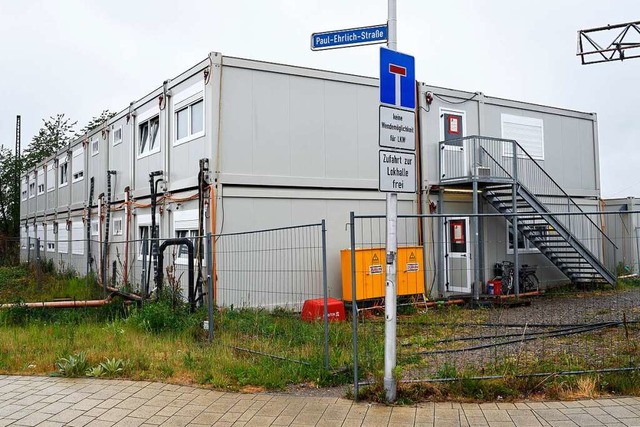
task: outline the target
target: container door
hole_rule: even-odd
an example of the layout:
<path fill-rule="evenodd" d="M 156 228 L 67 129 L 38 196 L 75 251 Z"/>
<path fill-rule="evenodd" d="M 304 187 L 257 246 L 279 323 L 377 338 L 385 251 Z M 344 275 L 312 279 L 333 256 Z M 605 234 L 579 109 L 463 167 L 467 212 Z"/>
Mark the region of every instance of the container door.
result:
<path fill-rule="evenodd" d="M 445 141 L 442 154 L 442 178 L 449 179 L 466 177 L 468 173 L 467 157 L 465 151 L 464 141 L 460 139 L 465 136 L 465 112 L 456 110 L 440 109 L 440 131 L 441 141 Z"/>
<path fill-rule="evenodd" d="M 445 255 L 446 273 L 445 288 L 447 292 L 466 293 L 471 293 L 472 272 L 471 272 L 469 236 L 469 223 L 468 218 L 450 218 L 445 223 Z"/>

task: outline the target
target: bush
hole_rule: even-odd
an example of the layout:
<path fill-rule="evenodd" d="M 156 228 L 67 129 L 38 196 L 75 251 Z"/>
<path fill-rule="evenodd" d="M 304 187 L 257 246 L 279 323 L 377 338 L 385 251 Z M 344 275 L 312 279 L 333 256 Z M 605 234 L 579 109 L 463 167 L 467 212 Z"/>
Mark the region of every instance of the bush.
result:
<path fill-rule="evenodd" d="M 176 301 L 175 296 L 164 292 L 159 295 L 157 300 L 146 304 L 140 309 L 134 312 L 130 319 L 130 321 L 144 330 L 155 333 L 176 332 L 182 332 L 194 324 L 194 318 L 190 315 L 187 305 L 180 301 Z"/>
<path fill-rule="evenodd" d="M 0 318 L 5 325 L 10 326 L 22 326 L 26 325 L 29 319 L 29 309 L 24 303 L 24 301 L 20 300 L 13 305 L 9 308 L 3 310 L 0 314 Z"/>

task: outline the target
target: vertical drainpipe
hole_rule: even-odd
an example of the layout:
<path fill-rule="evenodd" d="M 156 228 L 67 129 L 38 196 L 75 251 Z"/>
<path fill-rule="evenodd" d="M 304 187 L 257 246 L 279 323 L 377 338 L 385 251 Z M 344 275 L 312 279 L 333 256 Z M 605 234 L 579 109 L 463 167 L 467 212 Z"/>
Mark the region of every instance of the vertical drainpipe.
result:
<path fill-rule="evenodd" d="M 86 274 L 88 275 L 91 269 L 92 252 L 91 237 L 91 217 L 93 200 L 94 186 L 94 177 L 90 177 L 90 187 L 88 201 L 87 219 L 87 223 L 86 236 L 88 244 L 87 253 L 87 259 Z"/>
<path fill-rule="evenodd" d="M 130 189 L 128 185 L 124 190 L 125 204 L 125 213 L 124 217 L 125 227 L 124 257 L 123 278 L 123 283 L 128 285 L 128 270 L 129 250 L 128 246 L 129 242 L 130 218 L 131 211 L 130 204 Z"/>
<path fill-rule="evenodd" d="M 117 173 L 113 170 L 107 170 L 107 193 L 105 227 L 105 234 L 103 246 L 102 269 L 102 276 L 103 286 L 106 294 L 107 281 L 108 261 L 109 241 L 110 219 L 112 192 L 112 187 L 111 176 Z"/>

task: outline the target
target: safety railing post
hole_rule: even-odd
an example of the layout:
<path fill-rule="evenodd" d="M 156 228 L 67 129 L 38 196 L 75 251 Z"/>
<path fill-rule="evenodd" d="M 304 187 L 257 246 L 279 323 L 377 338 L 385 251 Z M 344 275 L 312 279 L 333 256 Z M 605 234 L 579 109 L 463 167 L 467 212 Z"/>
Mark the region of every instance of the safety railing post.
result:
<path fill-rule="evenodd" d="M 514 281 L 514 292 L 517 298 L 520 292 L 519 281 L 519 239 L 517 195 L 518 187 L 519 183 L 518 178 L 518 151 L 517 153 L 518 146 L 515 141 L 512 142 L 513 164 L 513 181 L 512 194 L 513 218 L 512 222 L 513 232 L 514 262 L 513 283 Z"/>

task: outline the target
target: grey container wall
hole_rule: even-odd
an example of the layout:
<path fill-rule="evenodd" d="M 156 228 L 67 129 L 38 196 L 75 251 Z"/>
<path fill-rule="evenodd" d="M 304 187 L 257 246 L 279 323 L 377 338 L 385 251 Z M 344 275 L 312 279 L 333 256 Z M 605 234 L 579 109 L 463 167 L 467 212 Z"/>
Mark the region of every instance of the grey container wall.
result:
<path fill-rule="evenodd" d="M 167 131 L 168 141 L 168 167 L 165 172 L 173 189 L 188 188 L 197 186 L 197 173 L 199 165 L 199 159 L 210 157 L 212 149 L 211 134 L 218 130 L 208 127 L 203 118 L 211 114 L 208 108 L 213 101 L 206 96 L 203 73 L 199 73 L 171 88 L 172 95 L 168 104 L 168 110 L 167 114 L 170 119 Z M 195 132 L 188 122 L 187 131 L 187 136 L 178 139 L 176 123 L 176 118 L 178 111 L 188 116 L 189 120 L 196 115 L 193 111 L 193 105 L 203 105 L 202 130 Z"/>
<path fill-rule="evenodd" d="M 87 162 L 88 150 L 83 140 L 71 146 L 70 152 L 69 177 L 69 183 L 71 194 L 70 210 L 75 210 L 83 208 L 86 200 L 87 176 Z M 80 178 L 74 178 L 74 164 L 78 164 L 81 160 L 82 164 L 83 170 L 83 176 Z"/>
<path fill-rule="evenodd" d="M 57 213 L 66 212 L 70 209 L 71 197 L 71 186 L 70 182 L 71 174 L 71 170 L 69 167 L 67 170 L 67 184 L 61 184 L 61 174 L 62 176 L 61 167 L 62 163 L 66 161 L 70 161 L 71 156 L 65 151 L 59 154 L 57 158 L 58 162 L 57 183 L 56 187 L 57 189 Z"/>
<path fill-rule="evenodd" d="M 628 212 L 639 210 L 640 204 L 636 198 L 630 197 L 626 198 L 603 200 L 604 211 L 612 213 L 604 215 L 605 229 L 615 243 L 618 248 L 615 253 L 609 253 L 605 254 L 609 264 L 620 263 L 615 266 L 621 269 L 620 274 L 635 274 L 640 273 L 640 248 L 638 239 L 640 236 L 640 219 L 639 214 Z"/>
<path fill-rule="evenodd" d="M 597 118 L 595 114 L 491 97 L 482 94 L 448 89 L 420 84 L 418 98 L 421 109 L 420 117 L 421 135 L 423 150 L 422 156 L 424 184 L 438 184 L 438 142 L 444 139 L 443 128 L 442 111 L 460 113 L 464 116 L 463 136 L 477 135 L 499 138 L 503 138 L 502 115 L 508 115 L 541 120 L 543 125 L 544 143 L 544 158 L 537 161 L 555 181 L 572 197 L 600 197 L 600 188 L 597 125 Z M 436 94 L 431 105 L 426 104 L 427 91 Z"/>
<path fill-rule="evenodd" d="M 133 143 L 134 174 L 135 179 L 133 183 L 134 195 L 136 197 L 149 196 L 149 173 L 153 171 L 162 170 L 164 164 L 163 157 L 167 149 L 166 144 L 166 109 L 161 111 L 158 106 L 158 102 L 155 98 L 136 108 L 136 114 L 133 120 L 132 131 L 134 145 Z M 140 125 L 157 116 L 159 119 L 159 125 L 155 143 L 152 150 L 149 152 L 140 153 Z"/>
<path fill-rule="evenodd" d="M 133 120 L 127 121 L 126 117 L 121 116 L 108 126 L 109 130 L 109 140 L 104 144 L 108 144 L 108 160 L 107 158 L 108 169 L 115 171 L 116 175 L 113 190 L 115 201 L 124 201 L 124 191 L 127 186 L 133 187 L 131 177 L 134 155 L 133 142 Z M 120 133 L 120 138 L 116 139 L 117 133 Z M 106 173 L 106 167 L 104 172 Z"/>
<path fill-rule="evenodd" d="M 55 160 L 49 160 L 46 164 L 48 169 L 51 168 L 51 173 L 46 173 L 46 214 L 55 214 L 57 203 L 57 198 L 58 182 L 57 180 L 58 176 L 56 164 Z"/>
<path fill-rule="evenodd" d="M 83 200 L 88 204 L 91 178 L 94 178 L 94 186 L 93 203 L 95 206 L 99 195 L 104 193 L 106 198 L 107 184 L 106 186 L 109 154 L 108 132 L 98 131 L 87 138 L 88 142 L 86 149 L 86 156 L 87 160 L 86 167 L 86 195 Z M 95 145 L 97 142 L 97 152 Z"/>
<path fill-rule="evenodd" d="M 223 72 L 221 99 L 221 128 L 220 169 L 222 183 L 335 188 L 377 188 L 377 155 L 378 147 L 377 138 L 378 92 L 376 80 L 365 78 L 223 57 Z"/>

